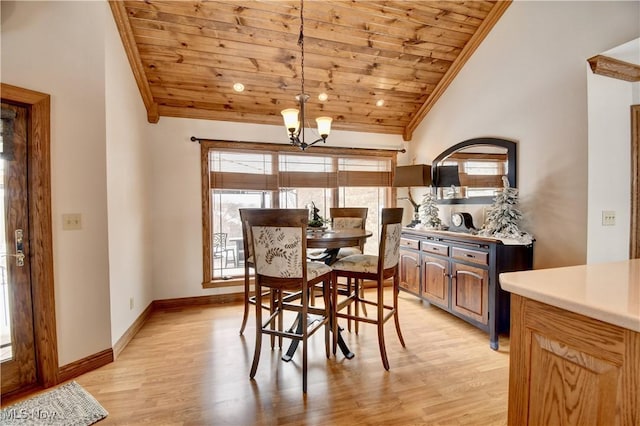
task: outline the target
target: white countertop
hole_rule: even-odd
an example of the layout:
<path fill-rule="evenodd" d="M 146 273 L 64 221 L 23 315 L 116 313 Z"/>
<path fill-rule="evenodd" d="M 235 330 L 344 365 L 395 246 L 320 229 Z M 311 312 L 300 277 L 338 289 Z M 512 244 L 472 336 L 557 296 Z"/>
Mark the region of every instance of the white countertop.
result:
<path fill-rule="evenodd" d="M 557 268 L 505 273 L 499 275 L 500 286 L 505 290 L 518 295 L 635 331 L 640 333 L 640 258 L 625 261 Z"/>

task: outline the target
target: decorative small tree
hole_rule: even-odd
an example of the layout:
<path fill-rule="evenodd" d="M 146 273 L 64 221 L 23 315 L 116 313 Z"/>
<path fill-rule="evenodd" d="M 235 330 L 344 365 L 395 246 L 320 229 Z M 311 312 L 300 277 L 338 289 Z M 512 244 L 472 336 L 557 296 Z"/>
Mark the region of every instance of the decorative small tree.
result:
<path fill-rule="evenodd" d="M 314 202 L 312 202 L 310 207 L 310 212 L 311 212 L 308 224 L 309 227 L 314 227 L 318 228 L 323 226 L 327 221 L 318 214 L 320 210 L 316 207 Z"/>
<path fill-rule="evenodd" d="M 442 222 L 439 216 L 439 209 L 436 203 L 436 198 L 431 189 L 428 192 L 424 194 L 423 199 L 420 206 L 420 215 L 421 223 L 424 227 L 432 229 L 441 229 Z"/>
<path fill-rule="evenodd" d="M 499 238 L 508 238 L 517 240 L 522 243 L 529 244 L 533 239 L 531 235 L 519 229 L 518 223 L 522 217 L 521 211 L 516 207 L 518 202 L 518 189 L 510 187 L 507 176 L 503 176 L 503 190 L 495 196 L 494 202 L 487 215 L 484 225 L 478 234 L 484 236 Z"/>

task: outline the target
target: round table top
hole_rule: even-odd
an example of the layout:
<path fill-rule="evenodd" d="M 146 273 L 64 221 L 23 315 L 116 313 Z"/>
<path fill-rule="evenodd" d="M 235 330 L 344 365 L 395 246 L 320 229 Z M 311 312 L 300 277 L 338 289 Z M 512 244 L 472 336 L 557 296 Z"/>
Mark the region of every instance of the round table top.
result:
<path fill-rule="evenodd" d="M 367 230 L 359 229 L 339 229 L 313 230 L 313 228 L 308 228 L 307 237 L 307 247 L 312 248 L 336 248 L 356 246 L 360 244 L 360 241 L 372 236 L 372 232 Z"/>

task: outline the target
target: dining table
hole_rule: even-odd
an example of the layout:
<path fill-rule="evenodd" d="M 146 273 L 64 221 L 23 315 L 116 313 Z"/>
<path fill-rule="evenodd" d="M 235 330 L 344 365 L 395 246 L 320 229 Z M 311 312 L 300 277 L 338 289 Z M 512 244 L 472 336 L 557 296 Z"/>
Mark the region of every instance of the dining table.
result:
<path fill-rule="evenodd" d="M 324 249 L 324 254 L 321 258 L 328 266 L 336 261 L 340 248 L 353 247 L 363 245 L 367 238 L 371 237 L 373 232 L 362 229 L 353 229 L 349 228 L 343 229 L 316 229 L 309 227 L 307 230 L 307 249 Z"/>
<path fill-rule="evenodd" d="M 329 266 L 336 261 L 340 248 L 352 247 L 359 246 L 365 242 L 367 238 L 371 237 L 373 234 L 370 230 L 349 228 L 337 229 L 315 228 L 309 227 L 307 230 L 307 249 L 324 249 L 323 253 L 312 258 L 314 260 L 322 261 Z M 354 357 L 341 335 L 342 328 L 338 327 L 338 346 L 346 359 L 350 359 Z M 286 353 L 282 356 L 282 360 L 287 362 L 291 360 L 297 348 L 299 341 L 293 339 Z M 297 320 L 291 328 L 298 327 L 297 332 L 301 333 L 302 321 Z"/>

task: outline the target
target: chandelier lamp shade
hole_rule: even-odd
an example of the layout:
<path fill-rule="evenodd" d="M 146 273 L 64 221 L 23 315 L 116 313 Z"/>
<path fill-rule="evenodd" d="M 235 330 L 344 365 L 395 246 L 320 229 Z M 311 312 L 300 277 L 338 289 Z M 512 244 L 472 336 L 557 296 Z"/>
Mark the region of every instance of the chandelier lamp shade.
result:
<path fill-rule="evenodd" d="M 305 121 L 305 106 L 310 96 L 305 93 L 304 64 L 304 29 L 303 6 L 303 0 L 301 0 L 300 9 L 300 31 L 298 41 L 300 48 L 301 56 L 301 92 L 296 97 L 300 108 L 289 108 L 281 111 L 291 144 L 303 150 L 317 143 L 321 142 L 325 143 L 330 133 L 331 129 L 332 118 L 327 116 L 320 117 L 316 118 L 318 133 L 320 137 L 310 142 L 306 142 L 304 129 Z"/>

